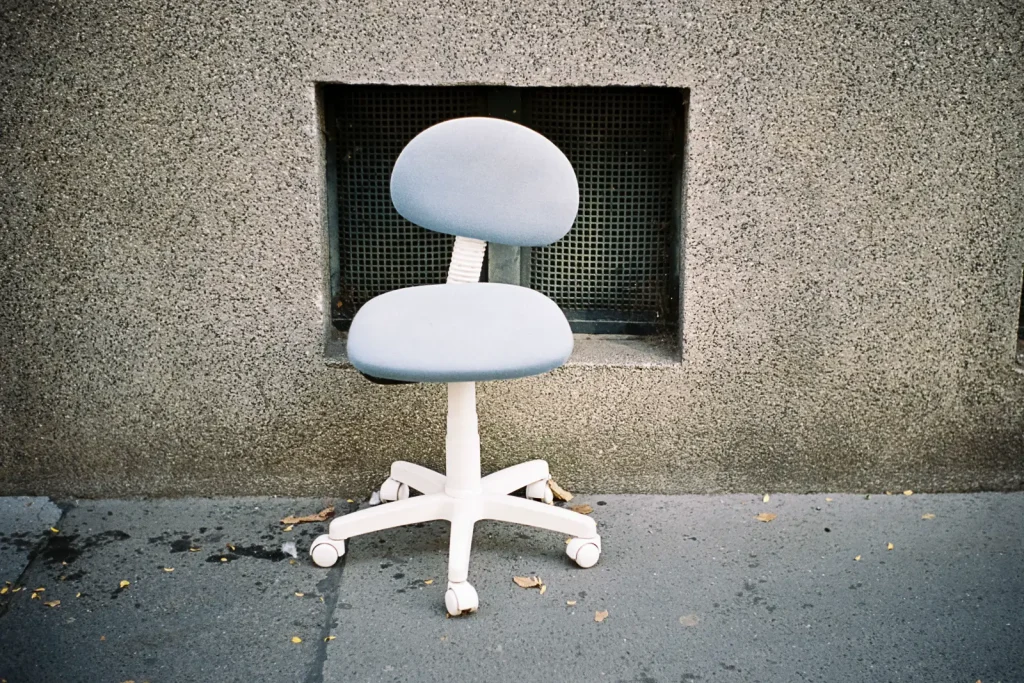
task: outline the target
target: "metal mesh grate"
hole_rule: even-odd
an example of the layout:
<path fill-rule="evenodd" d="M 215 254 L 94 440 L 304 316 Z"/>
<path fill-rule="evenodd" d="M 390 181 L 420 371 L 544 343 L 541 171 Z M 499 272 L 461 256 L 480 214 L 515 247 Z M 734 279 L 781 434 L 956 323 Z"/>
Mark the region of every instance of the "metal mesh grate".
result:
<path fill-rule="evenodd" d="M 398 215 L 390 199 L 389 184 L 391 171 L 402 149 L 417 134 L 431 125 L 456 117 L 486 114 L 486 93 L 477 87 L 345 86 L 332 101 L 337 136 L 335 152 L 340 291 L 335 292 L 334 319 L 340 322 L 350 321 L 360 306 L 377 295 L 399 288 L 445 282 L 454 238 L 417 227 Z"/>
<path fill-rule="evenodd" d="M 568 157 L 576 171 L 580 187 L 580 210 L 574 227 L 567 236 L 552 246 L 531 249 L 530 285 L 559 303 L 573 323 L 589 321 L 592 331 L 611 331 L 629 322 L 667 323 L 676 318 L 674 285 L 675 189 L 677 178 L 676 138 L 681 106 L 680 91 L 649 88 L 613 89 L 592 88 L 540 89 L 524 91 L 523 102 L 528 125 L 552 140 Z"/>
<path fill-rule="evenodd" d="M 392 168 L 403 147 L 424 128 L 454 117 L 492 115 L 519 121 L 548 137 L 566 154 L 577 172 L 582 205 L 571 233 L 553 246 L 531 249 L 523 283 L 546 294 L 562 307 L 576 332 L 657 332 L 677 318 L 675 262 L 683 91 L 661 88 L 517 88 L 477 86 L 439 87 L 348 85 L 327 87 L 326 111 L 333 128 L 329 162 L 333 170 L 337 236 L 332 245 L 333 320 L 345 328 L 362 304 L 377 295 L 399 288 L 445 282 L 454 238 L 418 228 L 398 215 L 390 200 L 389 183 Z"/>

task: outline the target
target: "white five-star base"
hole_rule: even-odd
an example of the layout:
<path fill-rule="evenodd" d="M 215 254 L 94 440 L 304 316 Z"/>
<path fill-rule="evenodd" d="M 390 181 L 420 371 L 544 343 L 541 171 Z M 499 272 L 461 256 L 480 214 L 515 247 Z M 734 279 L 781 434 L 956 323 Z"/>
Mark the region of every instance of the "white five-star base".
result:
<path fill-rule="evenodd" d="M 381 486 L 380 495 L 383 504 L 332 519 L 328 533 L 315 539 L 310 551 L 314 563 L 322 567 L 332 566 L 345 552 L 345 541 L 352 537 L 390 528 L 436 520 L 448 520 L 451 524 L 447 591 L 445 601 L 448 612 L 453 616 L 478 610 L 478 596 L 467 580 L 474 525 L 478 520 L 494 520 L 538 527 L 573 537 L 566 547 L 567 555 L 584 569 L 597 564 L 602 545 L 594 520 L 582 514 L 550 505 L 553 496 L 547 482 L 550 477 L 547 463 L 541 459 L 525 462 L 484 477 L 480 476 L 480 457 L 475 398 L 475 383 L 461 382 L 448 384 L 449 401 L 446 449 L 446 476 L 416 464 L 401 461 L 393 463 L 390 478 Z M 508 494 L 526 487 L 526 499 Z M 422 496 L 410 497 L 410 489 L 422 492 Z"/>

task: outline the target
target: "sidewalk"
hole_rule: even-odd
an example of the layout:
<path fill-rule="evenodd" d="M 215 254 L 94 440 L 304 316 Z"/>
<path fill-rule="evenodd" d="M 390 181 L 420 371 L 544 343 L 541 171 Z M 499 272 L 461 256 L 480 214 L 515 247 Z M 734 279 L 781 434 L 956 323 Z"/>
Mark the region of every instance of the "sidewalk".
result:
<path fill-rule="evenodd" d="M 953 495 L 773 495 L 767 504 L 758 496 L 577 496 L 572 504 L 589 503 L 601 528 L 604 550 L 599 566 L 585 571 L 566 560 L 562 536 L 490 522 L 477 526 L 470 578 L 480 594 L 480 612 L 460 619 L 446 619 L 443 603 L 448 530 L 441 522 L 353 539 L 342 562 L 328 571 L 314 567 L 305 553 L 325 524 L 302 524 L 285 533 L 280 517 L 317 511 L 333 501 L 282 499 L 82 501 L 55 506 L 45 499 L 0 498 L 0 582 L 12 582 L 0 599 L 0 677 L 10 683 L 81 682 L 424 681 L 777 681 L 979 681 L 1024 681 L 1024 493 Z M 513 575 L 539 575 L 547 586 L 545 593 L 515 586 Z M 296 562 L 280 550 L 287 540 L 299 544 Z M 766 523 L 754 518 L 763 511 L 777 515 Z M 609 616 L 598 624 L 594 612 L 607 610 Z M 358 507 L 340 500 L 339 513 Z"/>

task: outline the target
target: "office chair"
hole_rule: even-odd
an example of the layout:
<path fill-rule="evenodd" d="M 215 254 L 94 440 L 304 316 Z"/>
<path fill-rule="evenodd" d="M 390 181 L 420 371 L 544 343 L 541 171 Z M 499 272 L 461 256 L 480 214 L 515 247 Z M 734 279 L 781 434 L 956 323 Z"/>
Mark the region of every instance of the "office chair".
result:
<path fill-rule="evenodd" d="M 593 519 L 553 505 L 548 464 L 536 459 L 482 477 L 474 382 L 511 379 L 541 374 L 560 366 L 569 358 L 574 342 L 567 320 L 555 303 L 537 291 L 514 285 L 478 282 L 488 241 L 519 246 L 541 246 L 557 241 L 571 229 L 580 198 L 574 169 L 555 144 L 527 127 L 499 119 L 470 117 L 446 121 L 421 132 L 401 152 L 391 176 L 391 198 L 399 214 L 421 227 L 456 236 L 447 284 L 412 287 L 385 293 L 364 304 L 351 323 L 347 346 L 349 359 L 355 368 L 375 381 L 447 383 L 448 400 L 445 475 L 409 462 L 395 462 L 379 493 L 383 504 L 332 519 L 328 533 L 315 539 L 309 551 L 316 565 L 330 567 L 345 553 L 345 541 L 355 536 L 394 527 L 442 519 L 451 522 L 446 609 L 454 616 L 478 610 L 478 595 L 467 579 L 473 530 L 476 521 L 487 519 L 533 526 L 570 535 L 566 553 L 581 567 L 592 567 L 599 559 L 602 544 Z M 510 494 L 525 487 L 525 499 Z M 410 498 L 411 489 L 424 495 Z"/>

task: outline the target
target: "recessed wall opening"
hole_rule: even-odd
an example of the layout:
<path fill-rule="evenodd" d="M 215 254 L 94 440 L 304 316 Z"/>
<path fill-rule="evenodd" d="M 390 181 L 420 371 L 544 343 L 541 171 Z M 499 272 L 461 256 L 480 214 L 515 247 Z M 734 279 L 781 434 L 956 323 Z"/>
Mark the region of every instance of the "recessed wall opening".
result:
<path fill-rule="evenodd" d="M 1021 299 L 1019 316 L 1018 325 L 1018 340 L 1024 340 L 1024 284 L 1022 284 Z M 1022 277 L 1022 281 L 1024 281 L 1024 277 Z"/>
<path fill-rule="evenodd" d="M 1018 321 L 1017 340 L 1017 348 L 1016 359 L 1019 364 L 1024 365 L 1024 271 L 1022 275 L 1021 295 Z"/>
<path fill-rule="evenodd" d="M 398 215 L 390 201 L 389 176 L 401 149 L 420 131 L 444 120 L 466 116 L 493 116 L 516 121 L 547 136 L 566 154 L 576 171 L 580 189 L 580 210 L 570 234 L 553 245 L 533 249 L 490 245 L 482 279 L 520 284 L 541 291 L 561 306 L 576 333 L 647 335 L 675 334 L 679 311 L 678 301 L 687 93 L 684 89 L 646 87 L 515 88 L 500 86 L 412 86 L 331 84 L 320 87 L 327 148 L 332 324 L 345 331 L 361 305 L 373 297 L 396 288 L 445 282 L 453 238 L 416 227 Z"/>

